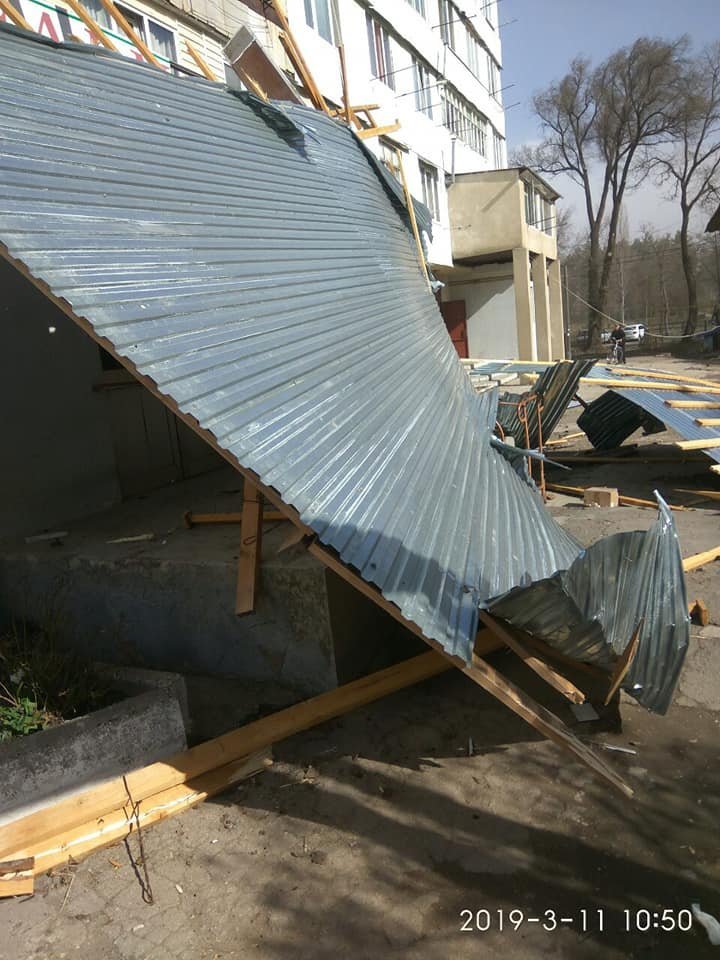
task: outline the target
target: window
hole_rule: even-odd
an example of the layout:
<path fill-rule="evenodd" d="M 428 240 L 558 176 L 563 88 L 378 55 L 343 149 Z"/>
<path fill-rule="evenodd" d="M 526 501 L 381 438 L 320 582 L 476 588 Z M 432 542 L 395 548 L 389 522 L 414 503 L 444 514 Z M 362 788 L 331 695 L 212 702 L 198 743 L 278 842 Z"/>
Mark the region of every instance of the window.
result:
<path fill-rule="evenodd" d="M 488 22 L 493 28 L 497 28 L 497 0 L 485 0 L 484 7 L 485 16 Z"/>
<path fill-rule="evenodd" d="M 554 203 L 546 199 L 535 185 L 526 181 L 524 185 L 525 193 L 525 215 L 528 225 L 553 236 L 555 215 Z"/>
<path fill-rule="evenodd" d="M 447 86 L 443 89 L 444 119 L 445 126 L 457 137 L 482 156 L 486 156 L 486 144 L 488 121 L 477 109 L 451 87 Z"/>
<path fill-rule="evenodd" d="M 317 31 L 322 38 L 333 44 L 334 39 L 332 19 L 330 7 L 330 0 L 304 0 L 305 18 L 308 25 Z"/>
<path fill-rule="evenodd" d="M 467 29 L 467 48 L 468 54 L 467 65 L 474 76 L 480 77 L 480 65 L 484 51 L 476 37 L 469 27 Z"/>
<path fill-rule="evenodd" d="M 422 17 L 426 17 L 425 0 L 406 0 Z"/>
<path fill-rule="evenodd" d="M 525 182 L 524 188 L 525 198 L 525 215 L 526 223 L 531 226 L 535 226 L 535 199 L 534 190 L 531 184 Z"/>
<path fill-rule="evenodd" d="M 441 37 L 444 43 L 448 44 L 454 51 L 455 48 L 455 21 L 459 19 L 459 12 L 456 6 L 449 0 L 439 0 L 439 14 L 440 20 L 439 25 Z"/>
<path fill-rule="evenodd" d="M 386 168 L 396 179 L 400 179 L 400 168 L 397 149 L 385 140 L 380 140 L 380 147 L 381 153 L 380 158 L 382 163 Z"/>
<path fill-rule="evenodd" d="M 116 7 L 134 30 L 148 46 L 153 53 L 166 60 L 175 63 L 177 56 L 175 35 L 172 30 L 146 16 L 117 3 Z M 91 0 L 84 4 L 95 18 L 95 3 Z M 104 10 L 98 0 L 95 0 L 99 9 Z M 98 21 L 104 26 L 104 22 Z"/>
<path fill-rule="evenodd" d="M 391 89 L 395 90 L 395 79 L 393 73 L 393 66 L 390 36 L 380 22 L 366 12 L 366 22 L 372 75 L 386 83 Z"/>
<path fill-rule="evenodd" d="M 500 72 L 497 64 L 492 56 L 488 55 L 488 89 L 490 93 L 499 103 L 500 101 Z"/>
<path fill-rule="evenodd" d="M 495 169 L 500 169 L 504 167 L 504 139 L 493 129 L 493 160 Z"/>
<path fill-rule="evenodd" d="M 440 220 L 440 211 L 438 189 L 438 169 L 420 159 L 419 165 L 421 180 L 423 201 L 430 211 L 434 220 Z"/>
<path fill-rule="evenodd" d="M 415 59 L 413 62 L 414 70 L 415 100 L 416 109 L 422 112 L 431 119 L 433 115 L 432 108 L 432 98 L 436 88 L 436 81 L 435 77 L 421 61 Z"/>

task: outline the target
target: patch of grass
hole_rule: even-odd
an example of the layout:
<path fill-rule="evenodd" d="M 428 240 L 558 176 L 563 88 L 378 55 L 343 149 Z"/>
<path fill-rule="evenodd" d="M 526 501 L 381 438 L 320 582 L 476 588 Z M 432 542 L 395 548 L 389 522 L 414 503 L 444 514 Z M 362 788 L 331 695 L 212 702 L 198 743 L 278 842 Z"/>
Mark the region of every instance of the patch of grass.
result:
<path fill-rule="evenodd" d="M 79 655 L 60 648 L 51 632 L 23 627 L 0 634 L 0 742 L 35 732 L 104 707 L 115 699 L 109 684 L 96 670 L 92 664 Z"/>

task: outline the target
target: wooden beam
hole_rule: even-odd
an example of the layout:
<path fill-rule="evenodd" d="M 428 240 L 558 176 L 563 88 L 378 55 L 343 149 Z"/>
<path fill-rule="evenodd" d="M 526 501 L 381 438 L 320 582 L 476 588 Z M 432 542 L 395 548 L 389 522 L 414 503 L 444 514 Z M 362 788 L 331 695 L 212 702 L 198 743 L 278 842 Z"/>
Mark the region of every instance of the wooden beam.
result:
<path fill-rule="evenodd" d="M 118 52 L 118 48 L 109 37 L 105 34 L 100 26 L 89 14 L 78 0 L 62 0 L 75 14 L 87 28 L 92 36 L 102 45 L 111 51 Z"/>
<path fill-rule="evenodd" d="M 97 333 L 90 322 L 84 317 L 74 312 L 71 305 L 64 299 L 55 295 L 45 281 L 35 277 L 24 263 L 11 255 L 5 245 L 0 242 L 0 255 L 26 278 L 49 300 L 53 303 L 94 341 L 105 350 L 142 385 L 180 420 L 209 445 L 244 477 L 250 479 L 258 488 L 266 499 L 307 535 L 313 536 L 312 529 L 302 522 L 298 513 L 294 508 L 284 503 L 279 493 L 271 487 L 263 484 L 259 476 L 253 471 L 242 465 L 234 455 L 220 445 L 212 432 L 202 427 L 194 417 L 183 412 L 172 398 L 160 391 L 157 384 L 150 377 L 143 375 L 129 359 L 118 352 L 111 341 Z"/>
<path fill-rule="evenodd" d="M 608 705 L 614 696 L 628 672 L 635 658 L 639 645 L 640 632 L 644 623 L 644 619 L 641 619 L 625 649 L 618 659 L 610 679 L 610 683 L 608 693 L 603 704 Z"/>
<path fill-rule="evenodd" d="M 463 666 L 463 672 L 546 737 L 564 748 L 614 787 L 630 798 L 634 791 L 602 760 L 588 747 L 584 744 L 553 714 L 538 703 L 513 683 L 505 678 L 478 656 L 473 656 L 472 664 Z"/>
<path fill-rule="evenodd" d="M 343 93 L 344 115 L 346 122 L 350 124 L 353 112 L 350 103 L 348 88 L 348 79 L 346 65 L 344 46 L 341 42 L 337 47 L 340 66 Z"/>
<path fill-rule="evenodd" d="M 683 409 L 720 409 L 720 402 L 702 401 L 668 400 L 664 400 L 664 404 L 669 407 Z"/>
<path fill-rule="evenodd" d="M 259 580 L 262 546 L 262 498 L 256 486 L 246 479 L 244 483 L 244 493 L 243 508 L 241 517 L 240 546 L 235 612 L 239 615 L 251 613 L 255 610 L 256 593 Z"/>
<path fill-rule="evenodd" d="M 633 380 L 625 381 L 618 379 L 597 378 L 583 377 L 579 382 L 587 385 L 623 389 L 647 389 L 655 391 L 666 391 L 720 395 L 720 383 L 711 388 L 692 385 L 668 383 L 662 382 L 653 383 L 645 381 L 637 381 Z M 540 377 L 537 373 L 522 374 L 529 380 L 533 382 Z"/>
<path fill-rule="evenodd" d="M 0 0 L 0 10 L 16 25 L 31 32 L 35 32 L 19 10 L 8 0 Z"/>
<path fill-rule="evenodd" d="M 674 445 L 682 450 L 695 450 L 714 449 L 720 447 L 720 437 L 714 437 L 710 438 L 702 438 L 690 440 L 676 441 Z"/>
<path fill-rule="evenodd" d="M 685 463 L 690 462 L 695 463 L 702 462 L 701 458 L 697 457 L 661 456 L 643 456 L 640 452 L 633 456 L 619 457 L 615 456 L 558 454 L 552 453 L 552 460 L 562 464 L 583 463 L 614 463 L 635 465 L 639 462 L 646 463 Z"/>
<path fill-rule="evenodd" d="M 0 862 L 0 897 L 31 895 L 34 891 L 34 882 L 35 860 L 33 856 L 24 855 L 7 861 Z"/>
<path fill-rule="evenodd" d="M 696 425 L 703 427 L 716 427 L 720 426 L 720 418 L 696 418 L 694 421 Z"/>
<path fill-rule="evenodd" d="M 409 188 L 406 177 L 402 156 L 398 150 L 397 154 L 401 183 L 403 188 L 405 201 L 416 246 L 416 250 L 423 275 L 429 290 L 431 290 L 431 286 L 427 266 L 416 219 L 413 200 Z"/>
<path fill-rule="evenodd" d="M 143 40 L 132 27 L 120 11 L 112 0 L 100 0 L 101 5 L 116 23 L 129 40 L 133 43 L 142 54 L 146 61 L 158 67 L 162 67 L 161 63 L 155 56 Z"/>
<path fill-rule="evenodd" d="M 29 848 L 34 858 L 34 874 L 38 875 L 70 861 L 75 862 L 95 851 L 124 839 L 137 831 L 138 823 L 141 829 L 183 812 L 210 797 L 222 792 L 263 771 L 273 764 L 269 749 L 226 765 L 194 779 L 139 801 L 134 809 L 127 796 L 123 805 L 109 813 L 47 838 Z"/>
<path fill-rule="evenodd" d="M 690 572 L 703 566 L 720 558 L 720 546 L 708 550 L 694 555 L 683 560 L 683 568 L 684 572 Z"/>
<path fill-rule="evenodd" d="M 687 488 L 674 488 L 674 492 L 686 493 L 695 495 L 698 499 L 716 500 L 720 500 L 720 491 L 714 490 L 708 490 L 704 489 L 700 490 L 695 490 Z"/>
<path fill-rule="evenodd" d="M 387 135 L 395 132 L 401 128 L 401 123 L 394 123 L 382 126 L 375 126 L 358 130 L 356 134 L 360 139 L 364 140 L 376 137 Z"/>
<path fill-rule="evenodd" d="M 430 651 L 257 720 L 160 762 L 135 770 L 6 824 L 0 825 L 0 857 L 10 856 L 46 839 L 119 809 L 127 805 L 128 793 L 137 802 L 253 754 L 286 738 L 448 670 L 455 663 L 434 651 Z M 487 653 L 501 646 L 491 635 L 481 645 Z"/>
<path fill-rule="evenodd" d="M 570 701 L 577 704 L 585 703 L 586 698 L 585 693 L 564 677 L 558 673 L 544 661 L 528 651 L 527 647 L 518 638 L 512 629 L 501 623 L 494 617 L 482 609 L 479 614 L 480 619 L 490 631 L 496 634 L 498 638 L 519 656 L 527 666 Z"/>
<path fill-rule="evenodd" d="M 364 104 L 362 105 L 352 105 L 351 108 L 352 112 L 363 112 L 369 110 L 376 110 L 380 108 L 378 104 Z M 344 109 L 330 109 L 330 115 L 334 117 L 343 116 L 345 112 Z"/>
<path fill-rule="evenodd" d="M 217 82 L 217 77 L 199 52 L 187 38 L 185 41 L 186 48 L 191 57 L 205 78 L 212 81 Z"/>
<path fill-rule="evenodd" d="M 639 376 L 646 379 L 654 379 L 668 381 L 675 383 L 679 382 L 685 384 L 708 386 L 716 389 L 720 389 L 720 381 L 707 379 L 683 376 L 680 377 L 669 373 L 650 371 L 629 367 L 618 368 L 613 368 L 613 375 L 635 377 Z"/>
<path fill-rule="evenodd" d="M 546 483 L 547 489 L 551 491 L 565 494 L 571 496 L 584 497 L 586 488 L 582 487 L 569 486 L 560 484 Z M 657 502 L 648 500 L 621 495 L 619 495 L 618 500 L 621 505 L 646 507 L 650 508 L 657 509 Z M 685 506 L 668 505 L 671 510 L 680 511 L 688 510 L 689 508 Z"/>
<path fill-rule="evenodd" d="M 310 94 L 315 106 L 329 115 L 329 109 L 319 89 L 295 39 L 284 11 L 280 0 L 268 0 L 282 26 L 282 32 L 280 36 L 280 40 L 289 58 L 301 79 L 303 84 Z"/>
<path fill-rule="evenodd" d="M 532 635 L 525 633 L 524 638 L 524 643 L 530 647 L 538 651 L 543 657 L 556 660 L 560 663 L 576 670 L 587 673 L 597 678 L 605 679 L 609 675 L 609 671 L 593 663 L 583 661 L 579 661 L 566 655 L 552 647 L 544 641 Z"/>
<path fill-rule="evenodd" d="M 195 513 L 191 511 L 186 511 L 183 515 L 183 521 L 185 526 L 189 529 L 196 525 L 213 524 L 233 524 L 242 523 L 243 511 L 224 513 Z M 289 519 L 284 514 L 279 511 L 268 510 L 263 512 L 262 517 L 263 522 L 281 521 Z"/>
<path fill-rule="evenodd" d="M 545 441 L 544 447 L 559 445 L 570 441 L 571 440 L 581 438 L 587 435 L 582 431 L 578 431 L 566 435 L 562 437 L 555 438 Z"/>

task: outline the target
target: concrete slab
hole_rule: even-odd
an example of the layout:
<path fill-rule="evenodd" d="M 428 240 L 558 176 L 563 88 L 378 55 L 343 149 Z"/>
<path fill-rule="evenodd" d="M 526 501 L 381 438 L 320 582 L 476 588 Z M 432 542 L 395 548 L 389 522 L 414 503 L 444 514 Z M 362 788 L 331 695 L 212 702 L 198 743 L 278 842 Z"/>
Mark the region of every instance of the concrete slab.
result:
<path fill-rule="evenodd" d="M 679 681 L 674 703 L 683 706 L 700 707 L 714 711 L 720 711 L 720 627 L 712 625 L 692 631 L 689 651 Z"/>

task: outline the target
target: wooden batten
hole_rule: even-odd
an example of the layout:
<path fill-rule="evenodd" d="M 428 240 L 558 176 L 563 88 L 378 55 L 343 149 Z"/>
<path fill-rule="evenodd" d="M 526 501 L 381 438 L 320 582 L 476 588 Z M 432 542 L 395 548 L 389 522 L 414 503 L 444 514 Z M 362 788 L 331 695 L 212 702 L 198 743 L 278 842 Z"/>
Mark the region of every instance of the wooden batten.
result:
<path fill-rule="evenodd" d="M 683 559 L 683 568 L 684 572 L 690 572 L 703 566 L 720 558 L 720 546 L 708 550 Z"/>
<path fill-rule="evenodd" d="M 259 579 L 262 550 L 262 535 L 263 511 L 261 495 L 256 486 L 246 479 L 244 483 L 244 497 L 240 528 L 240 548 L 238 560 L 238 572 L 235 614 L 242 615 L 254 612 Z"/>
<path fill-rule="evenodd" d="M 24 17 L 22 13 L 8 0 L 0 0 L 0 9 L 13 24 L 31 32 L 35 32 L 31 26 Z"/>
<path fill-rule="evenodd" d="M 89 14 L 78 0 L 61 0 L 69 7 L 88 29 L 93 37 L 102 45 L 107 49 L 117 52 L 117 47 L 109 37 L 105 34 L 100 26 Z"/>
<path fill-rule="evenodd" d="M 186 48 L 194 62 L 205 78 L 211 81 L 217 82 L 217 77 L 199 52 L 190 41 L 186 39 L 185 42 Z"/>

